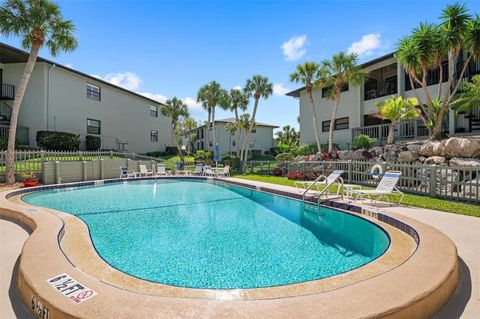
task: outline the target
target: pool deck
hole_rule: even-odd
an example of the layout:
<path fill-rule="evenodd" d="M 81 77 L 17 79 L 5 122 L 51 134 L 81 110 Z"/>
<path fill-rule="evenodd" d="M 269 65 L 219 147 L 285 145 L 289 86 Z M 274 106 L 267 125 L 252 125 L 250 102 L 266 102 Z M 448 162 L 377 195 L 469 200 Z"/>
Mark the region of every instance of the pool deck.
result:
<path fill-rule="evenodd" d="M 460 263 L 461 277 L 459 286 L 447 305 L 434 318 L 477 318 L 480 312 L 479 289 L 480 285 L 478 272 L 480 267 L 479 256 L 479 239 L 480 219 L 472 217 L 457 215 L 422 209 L 406 207 L 384 207 L 381 203 L 376 206 L 385 214 L 390 214 L 394 216 L 401 215 L 418 220 L 435 227 L 443 232 L 453 239 L 458 248 L 458 253 L 461 259 Z M 5 220 L 0 220 L 2 228 L 2 236 L 4 229 L 8 229 L 8 240 L 13 244 L 8 246 L 9 253 L 5 254 L 2 249 L 0 256 L 0 263 L 9 265 L 6 269 L 2 269 L 2 279 L 0 283 L 3 292 L 11 286 L 15 287 L 15 282 L 7 279 L 12 278 L 13 266 L 17 261 L 20 248 L 27 235 L 25 231 L 17 225 Z M 11 300 L 19 297 L 14 294 L 0 294 L 0 318 L 21 318 L 26 314 L 3 305 L 14 304 L 20 304 L 20 300 Z M 281 192 L 298 194 L 297 190 L 292 187 L 230 178 L 231 181 L 258 187 L 275 189 Z M 230 309 L 229 315 L 234 317 L 251 315 L 251 311 L 236 309 Z M 190 317 L 196 314 L 185 308 L 184 317 Z M 315 302 L 310 298 L 305 298 L 305 302 Z M 198 308 L 203 308 L 196 302 L 192 302 L 193 307 L 195 303 Z M 342 201 L 336 198 L 336 201 L 348 203 L 348 200 Z M 366 202 L 364 206 L 373 206 Z M 266 307 L 272 310 L 277 308 Z M 304 310 L 299 308 L 300 313 Z M 265 317 L 266 313 L 260 316 Z M 3 272 L 7 272 L 6 277 Z"/>

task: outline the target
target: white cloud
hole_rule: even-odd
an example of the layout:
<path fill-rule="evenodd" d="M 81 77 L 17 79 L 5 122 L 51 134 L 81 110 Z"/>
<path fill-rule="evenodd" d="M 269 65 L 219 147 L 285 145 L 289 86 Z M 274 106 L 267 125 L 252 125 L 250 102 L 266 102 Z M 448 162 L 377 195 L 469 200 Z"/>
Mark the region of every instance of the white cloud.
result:
<path fill-rule="evenodd" d="M 240 85 L 236 85 L 238 86 L 233 87 L 233 89 L 242 90 L 243 89 Z"/>
<path fill-rule="evenodd" d="M 306 35 L 303 35 L 294 37 L 283 43 L 281 47 L 285 56 L 286 61 L 294 61 L 299 59 L 305 55 L 306 51 L 305 47 L 306 41 Z"/>
<path fill-rule="evenodd" d="M 184 103 L 188 106 L 189 109 L 193 111 L 197 111 L 202 109 L 201 103 L 198 103 L 196 99 L 189 97 L 185 97 L 187 98 L 182 99 Z"/>
<path fill-rule="evenodd" d="M 144 96 L 154 100 L 158 101 L 162 103 L 165 103 L 168 99 L 169 98 L 165 96 L 160 94 L 156 94 L 148 92 L 136 92 Z"/>
<path fill-rule="evenodd" d="M 103 76 L 97 75 L 91 75 L 101 79 L 113 84 L 124 88 L 130 90 L 135 90 L 139 88 L 142 83 L 141 78 L 136 74 L 128 71 L 126 72 L 114 73 L 110 73 Z"/>
<path fill-rule="evenodd" d="M 382 46 L 382 41 L 380 33 L 373 33 L 362 36 L 359 41 L 354 41 L 348 49 L 348 53 L 356 53 L 360 56 L 367 56 L 372 55 L 374 51 L 380 49 Z"/>
<path fill-rule="evenodd" d="M 284 86 L 282 83 L 278 83 L 273 85 L 273 93 L 276 95 L 284 95 L 289 92 L 292 91 Z"/>

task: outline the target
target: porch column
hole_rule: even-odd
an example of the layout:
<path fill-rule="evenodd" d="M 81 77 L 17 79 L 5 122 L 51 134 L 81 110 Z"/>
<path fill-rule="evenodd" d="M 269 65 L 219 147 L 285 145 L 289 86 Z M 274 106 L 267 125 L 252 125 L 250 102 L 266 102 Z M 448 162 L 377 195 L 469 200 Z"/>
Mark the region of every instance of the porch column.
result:
<path fill-rule="evenodd" d="M 403 67 L 397 62 L 397 92 L 398 96 L 404 96 L 405 92 L 405 72 Z"/>
<path fill-rule="evenodd" d="M 453 109 L 449 109 L 448 118 L 449 124 L 448 129 L 449 127 L 449 134 L 451 135 L 455 134 L 456 124 L 456 117 L 455 112 Z"/>

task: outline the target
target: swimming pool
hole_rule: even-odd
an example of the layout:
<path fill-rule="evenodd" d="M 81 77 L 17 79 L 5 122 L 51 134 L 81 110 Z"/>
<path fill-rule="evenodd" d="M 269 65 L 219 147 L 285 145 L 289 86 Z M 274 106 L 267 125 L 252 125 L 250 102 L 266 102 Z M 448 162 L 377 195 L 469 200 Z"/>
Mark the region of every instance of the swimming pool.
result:
<path fill-rule="evenodd" d="M 383 230 L 366 220 L 330 209 L 219 182 L 162 179 L 155 181 L 137 181 L 67 190 L 56 190 L 27 194 L 22 199 L 30 204 L 52 208 L 70 213 L 82 219 L 89 228 L 92 241 L 99 255 L 112 266 L 124 272 L 142 279 L 170 285 L 194 288 L 256 288 L 289 284 L 324 278 L 357 268 L 373 260 L 385 252 L 389 244 L 389 238 Z"/>

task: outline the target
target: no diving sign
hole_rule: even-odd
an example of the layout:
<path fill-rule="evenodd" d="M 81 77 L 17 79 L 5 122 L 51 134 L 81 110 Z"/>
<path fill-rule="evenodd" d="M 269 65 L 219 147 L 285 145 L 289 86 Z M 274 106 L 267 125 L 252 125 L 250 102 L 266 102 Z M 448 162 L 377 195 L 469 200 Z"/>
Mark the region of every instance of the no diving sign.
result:
<path fill-rule="evenodd" d="M 95 296 L 97 293 L 93 290 L 78 282 L 74 278 L 64 272 L 63 274 L 54 277 L 47 280 L 48 283 L 67 298 L 78 304 L 83 302 Z"/>

